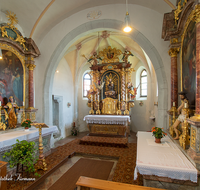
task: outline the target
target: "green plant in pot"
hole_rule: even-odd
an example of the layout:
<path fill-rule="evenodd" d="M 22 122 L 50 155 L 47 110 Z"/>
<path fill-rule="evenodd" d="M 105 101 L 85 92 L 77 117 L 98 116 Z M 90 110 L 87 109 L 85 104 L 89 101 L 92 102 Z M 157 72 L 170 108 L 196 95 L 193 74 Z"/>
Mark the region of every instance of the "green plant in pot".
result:
<path fill-rule="evenodd" d="M 152 130 L 152 134 L 155 138 L 155 142 L 157 143 L 161 143 L 161 138 L 162 138 L 167 135 L 162 129 L 162 128 L 157 127 L 153 127 Z"/>
<path fill-rule="evenodd" d="M 27 119 L 21 123 L 21 126 L 25 128 L 26 129 L 32 128 L 31 127 L 31 123 L 33 122 L 29 119 Z"/>
<path fill-rule="evenodd" d="M 16 173 L 20 173 L 19 168 L 21 165 L 22 171 L 22 175 L 24 171 L 25 168 L 25 172 L 30 173 L 35 171 L 34 165 L 37 160 L 36 153 L 35 142 L 29 142 L 25 140 L 21 141 L 20 142 L 17 138 L 17 143 L 13 145 L 12 144 L 12 149 L 8 152 L 4 153 L 3 159 L 4 158 L 6 158 L 7 159 L 9 164 L 10 164 L 10 168 L 17 166 L 17 170 Z"/>

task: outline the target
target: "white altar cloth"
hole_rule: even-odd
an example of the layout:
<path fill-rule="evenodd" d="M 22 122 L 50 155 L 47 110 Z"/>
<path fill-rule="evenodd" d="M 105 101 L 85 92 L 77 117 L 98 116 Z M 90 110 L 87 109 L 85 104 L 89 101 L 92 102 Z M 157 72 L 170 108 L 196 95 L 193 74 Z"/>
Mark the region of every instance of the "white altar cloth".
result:
<path fill-rule="evenodd" d="M 134 180 L 138 179 L 137 178 L 137 172 L 138 172 L 143 175 L 154 175 L 163 177 L 167 177 L 172 179 L 185 180 L 189 180 L 194 182 L 197 183 L 197 170 L 181 151 L 171 139 L 167 136 L 163 138 L 162 139 L 164 145 L 166 143 L 170 146 L 152 146 L 150 143 L 149 145 L 147 139 L 154 139 L 151 132 L 143 132 L 139 131 L 137 134 L 137 156 L 136 165 L 134 173 Z"/>
<path fill-rule="evenodd" d="M 125 125 L 127 126 L 130 121 L 130 116 L 126 116 L 110 115 L 86 115 L 83 120 L 87 122 L 86 123 L 102 124 L 110 124 Z"/>
<path fill-rule="evenodd" d="M 16 140 L 22 141 L 23 140 L 32 141 L 39 138 L 39 132 L 38 128 L 36 128 L 32 126 L 29 131 L 25 132 L 23 127 L 21 130 L 19 130 L 7 133 L 1 134 L 0 135 L 0 152 L 4 150 L 6 150 L 14 144 L 16 144 Z M 57 126 L 47 126 L 50 128 L 42 128 L 42 136 L 46 136 L 53 133 L 57 133 L 58 131 L 58 130 Z"/>

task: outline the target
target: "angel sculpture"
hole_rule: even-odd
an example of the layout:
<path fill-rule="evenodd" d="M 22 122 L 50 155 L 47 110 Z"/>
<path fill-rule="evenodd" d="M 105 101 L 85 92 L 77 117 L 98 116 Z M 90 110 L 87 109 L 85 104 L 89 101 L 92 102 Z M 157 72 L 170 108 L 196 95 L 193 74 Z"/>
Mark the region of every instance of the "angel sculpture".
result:
<path fill-rule="evenodd" d="M 122 60 L 126 63 L 128 63 L 128 57 L 130 56 L 134 56 L 130 51 L 126 50 L 125 51 L 123 54 Z"/>
<path fill-rule="evenodd" d="M 94 54 L 88 59 L 89 64 L 92 60 L 93 62 L 92 66 L 93 64 L 93 66 L 98 64 L 98 59 L 102 60 L 101 57 L 98 56 L 96 52 L 92 53 Z"/>

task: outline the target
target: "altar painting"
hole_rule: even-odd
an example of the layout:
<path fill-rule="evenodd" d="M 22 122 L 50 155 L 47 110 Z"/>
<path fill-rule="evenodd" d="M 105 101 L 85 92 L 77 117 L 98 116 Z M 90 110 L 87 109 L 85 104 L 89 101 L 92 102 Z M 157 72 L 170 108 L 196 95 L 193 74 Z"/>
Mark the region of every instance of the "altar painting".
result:
<path fill-rule="evenodd" d="M 195 22 L 191 21 L 187 28 L 182 45 L 182 90 L 187 92 L 187 94 L 186 95 L 189 101 L 190 107 L 191 109 L 195 109 L 195 104 L 196 84 L 196 31 Z"/>
<path fill-rule="evenodd" d="M 10 51 L 6 50 L 2 50 L 3 59 L 1 60 L 0 61 L 0 100 L 3 104 L 3 98 L 5 97 L 9 99 L 10 95 L 14 97 L 14 100 L 18 106 L 22 106 L 23 104 L 23 80 L 24 76 L 23 71 L 23 67 L 21 62 L 17 56 L 13 53 Z"/>

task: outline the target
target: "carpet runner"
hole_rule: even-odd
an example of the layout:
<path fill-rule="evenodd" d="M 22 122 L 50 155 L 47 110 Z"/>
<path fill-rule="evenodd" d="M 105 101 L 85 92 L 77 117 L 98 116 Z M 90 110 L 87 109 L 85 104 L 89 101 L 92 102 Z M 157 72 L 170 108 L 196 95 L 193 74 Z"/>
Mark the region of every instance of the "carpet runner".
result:
<path fill-rule="evenodd" d="M 109 161 L 96 160 L 90 159 L 82 158 L 76 162 L 68 171 L 49 188 L 49 190 L 74 190 L 76 187 L 76 183 L 80 176 L 82 176 L 94 178 L 98 179 L 107 180 L 109 176 L 114 163 L 115 162 Z"/>
<path fill-rule="evenodd" d="M 101 146 L 110 147 L 115 147 L 124 148 L 128 146 L 128 138 L 126 137 L 119 138 L 113 137 L 107 137 L 91 136 L 87 136 L 83 137 L 80 141 L 80 144 L 85 145 Z"/>

